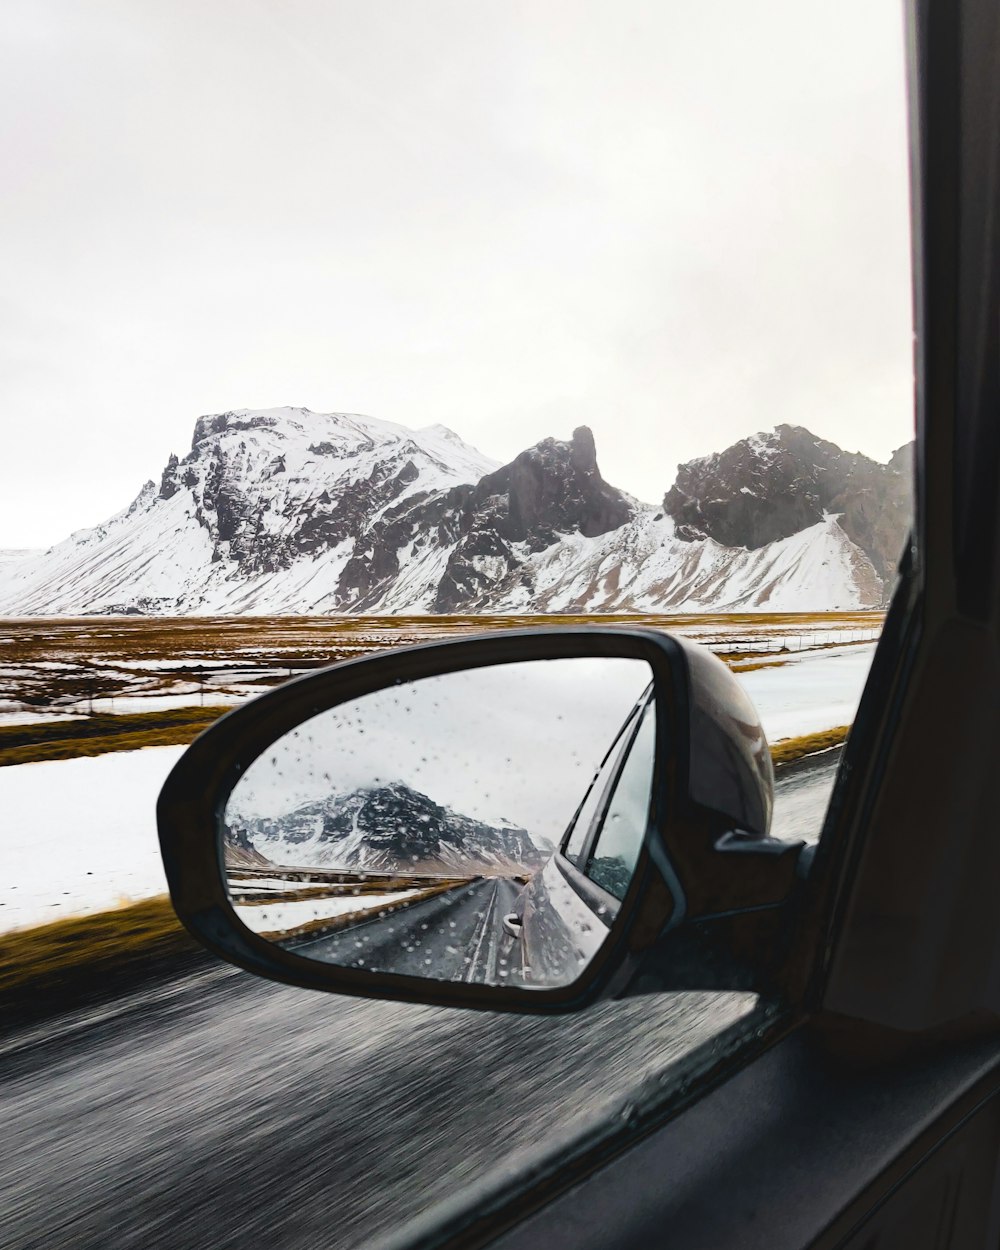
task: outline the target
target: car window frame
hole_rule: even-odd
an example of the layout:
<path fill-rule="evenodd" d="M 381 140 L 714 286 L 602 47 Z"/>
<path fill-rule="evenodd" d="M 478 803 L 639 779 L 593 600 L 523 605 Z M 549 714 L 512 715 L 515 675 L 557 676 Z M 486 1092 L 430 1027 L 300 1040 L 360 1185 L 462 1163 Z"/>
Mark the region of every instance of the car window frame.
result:
<path fill-rule="evenodd" d="M 597 768 L 560 841 L 556 854 L 565 862 L 576 868 L 578 863 L 567 854 L 567 849 L 591 796 L 598 790 L 597 804 L 591 815 L 584 833 L 579 852 L 580 858 L 585 861 L 589 850 L 594 823 L 605 806 L 609 789 L 617 775 L 623 752 L 627 753 L 624 739 L 629 733 L 639 713 L 640 701 L 637 701 L 626 717 Z"/>
<path fill-rule="evenodd" d="M 588 870 L 593 862 L 594 854 L 606 826 L 609 812 L 616 796 L 621 780 L 643 727 L 646 716 L 652 712 L 654 719 L 653 729 L 654 735 L 653 749 L 655 754 L 655 699 L 653 693 L 649 692 L 643 704 L 637 704 L 634 714 L 635 722 L 628 743 L 624 745 L 616 762 L 615 774 L 602 796 L 601 805 L 595 812 L 588 835 L 584 865 L 579 870 L 586 879 L 611 897 L 616 897 L 603 889 L 591 876 Z M 655 758 L 650 767 L 650 794 L 647 806 L 646 821 L 631 870 L 635 871 L 635 866 L 649 830 L 652 801 L 652 783 Z"/>
<path fill-rule="evenodd" d="M 630 711 L 599 767 L 554 855 L 555 864 L 567 882 L 603 924 L 610 928 L 622 904 L 620 900 L 589 877 L 586 871 L 564 853 L 583 808 L 610 762 L 612 766 L 604 782 L 597 806 L 594 810 L 581 849 L 581 861 L 588 863 L 633 744 L 639 732 L 644 716 L 651 706 L 655 711 L 655 691 L 651 688 L 646 690 Z"/>
<path fill-rule="evenodd" d="M 585 833 L 580 852 L 580 860 L 584 863 L 588 862 L 596 839 L 602 826 L 610 802 L 638 731 L 642 718 L 651 702 L 655 703 L 655 695 L 647 689 L 629 712 L 597 770 L 563 836 L 557 849 L 557 855 L 566 863 L 584 875 L 584 870 L 566 854 L 566 849 L 583 809 L 594 790 L 602 781 L 602 777 L 610 762 L 611 768 L 606 774 L 602 789 Z"/>

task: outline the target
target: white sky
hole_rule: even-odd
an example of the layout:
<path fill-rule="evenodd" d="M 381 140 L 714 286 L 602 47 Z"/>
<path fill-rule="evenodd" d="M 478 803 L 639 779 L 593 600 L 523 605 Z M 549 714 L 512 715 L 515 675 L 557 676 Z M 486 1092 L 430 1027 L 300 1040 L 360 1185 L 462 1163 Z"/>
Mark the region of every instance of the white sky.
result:
<path fill-rule="evenodd" d="M 652 502 L 671 484 L 678 463 L 785 420 L 882 459 L 912 434 L 909 256 L 901 5 L 898 0 L 292 0 L 5 0 L 0 7 L 0 384 L 0 547 L 46 545 L 123 507 L 172 452 L 185 453 L 197 414 L 284 404 L 360 412 L 414 426 L 441 421 L 494 457 L 505 460 L 542 437 L 592 425 L 605 478 Z"/>
<path fill-rule="evenodd" d="M 489 822 L 505 819 L 557 844 L 626 717 L 652 679 L 647 661 L 605 657 L 523 662 L 437 676 L 389 688 L 317 716 L 279 742 L 249 767 L 230 798 L 231 811 L 242 816 L 278 816 L 335 793 L 400 781 L 461 814 Z"/>

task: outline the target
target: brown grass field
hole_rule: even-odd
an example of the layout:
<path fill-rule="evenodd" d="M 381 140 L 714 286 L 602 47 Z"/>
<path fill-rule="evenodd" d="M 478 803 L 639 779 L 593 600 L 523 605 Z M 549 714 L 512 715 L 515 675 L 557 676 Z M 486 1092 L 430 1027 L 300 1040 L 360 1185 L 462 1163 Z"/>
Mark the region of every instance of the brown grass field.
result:
<path fill-rule="evenodd" d="M 119 660 L 177 660 L 181 665 L 210 657 L 218 660 L 250 658 L 260 662 L 305 658 L 322 663 L 395 646 L 515 628 L 552 627 L 583 624 L 667 629 L 693 636 L 734 637 L 746 634 L 790 635 L 867 629 L 882 624 L 882 612 L 859 611 L 828 613 L 794 613 L 690 614 L 467 616 L 182 617 L 137 617 L 33 618 L 0 620 L 0 662 L 6 667 L 63 659 L 102 664 Z"/>
<path fill-rule="evenodd" d="M 402 646 L 523 627 L 554 627 L 587 623 L 616 627 L 641 626 L 673 630 L 708 644 L 739 673 L 783 663 L 792 653 L 822 649 L 872 638 L 881 627 L 882 614 L 858 612 L 825 614 L 754 614 L 687 616 L 370 617 L 126 618 L 0 620 L 0 664 L 6 680 L 0 694 L 0 766 L 188 743 L 228 707 L 301 671 Z M 3 723 L 14 712 L 33 716 L 32 723 Z M 155 710 L 135 711 L 136 699 L 159 703 Z"/>
<path fill-rule="evenodd" d="M 0 725 L 0 766 L 100 755 L 116 751 L 134 750 L 151 746 L 186 745 L 228 709 L 216 706 L 202 708 L 195 706 L 157 712 L 126 714 L 96 714 L 92 717 L 22 725 Z"/>

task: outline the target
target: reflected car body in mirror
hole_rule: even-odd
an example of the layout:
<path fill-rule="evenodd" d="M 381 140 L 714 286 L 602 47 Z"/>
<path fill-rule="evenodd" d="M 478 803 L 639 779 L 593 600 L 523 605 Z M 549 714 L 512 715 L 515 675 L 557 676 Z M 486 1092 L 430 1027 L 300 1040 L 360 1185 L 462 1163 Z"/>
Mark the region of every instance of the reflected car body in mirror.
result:
<path fill-rule="evenodd" d="M 768 840 L 772 777 L 766 741 L 752 707 L 725 666 L 707 651 L 657 630 L 581 627 L 499 633 L 473 640 L 414 648 L 338 665 L 290 682 L 225 716 L 192 744 L 166 781 L 158 808 L 161 846 L 175 908 L 192 933 L 217 954 L 260 974 L 314 988 L 497 1010 L 568 1011 L 601 997 L 665 988 L 762 983 L 776 950 L 748 959 L 748 936 L 732 919 L 779 909 L 792 890 L 800 847 Z M 691 753 L 699 741 L 712 768 L 698 770 Z"/>
<path fill-rule="evenodd" d="M 647 690 L 633 708 L 600 765 L 555 854 L 526 885 L 506 921 L 515 973 L 525 985 L 554 985 L 574 981 L 607 934 L 628 891 L 649 824 L 655 759 L 655 703 L 652 692 Z"/>

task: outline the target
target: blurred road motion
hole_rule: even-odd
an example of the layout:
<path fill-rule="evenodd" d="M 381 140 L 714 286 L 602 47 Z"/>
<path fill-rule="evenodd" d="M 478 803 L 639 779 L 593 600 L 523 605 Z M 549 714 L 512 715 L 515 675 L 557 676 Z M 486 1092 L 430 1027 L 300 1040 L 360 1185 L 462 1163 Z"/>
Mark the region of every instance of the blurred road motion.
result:
<path fill-rule="evenodd" d="M 624 1094 L 642 1079 L 739 1018 L 753 1004 L 750 995 L 682 994 L 604 1004 L 578 1016 L 547 1019 L 474 1013 L 319 995 L 258 980 L 234 969 L 213 968 L 87 1014 L 68 1018 L 0 1042 L 0 1101 L 5 1147 L 0 1154 L 0 1246 L 14 1250 L 114 1250 L 266 1247 L 270 1250 L 348 1247 L 392 1228 L 429 1205 Z M 840 751 L 782 771 L 778 780 L 775 831 L 778 836 L 816 836 Z"/>

